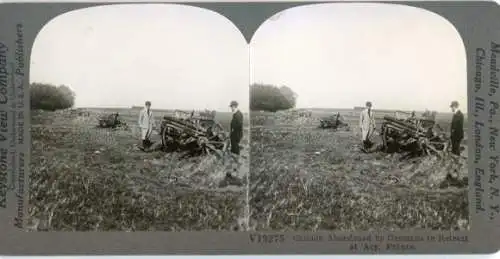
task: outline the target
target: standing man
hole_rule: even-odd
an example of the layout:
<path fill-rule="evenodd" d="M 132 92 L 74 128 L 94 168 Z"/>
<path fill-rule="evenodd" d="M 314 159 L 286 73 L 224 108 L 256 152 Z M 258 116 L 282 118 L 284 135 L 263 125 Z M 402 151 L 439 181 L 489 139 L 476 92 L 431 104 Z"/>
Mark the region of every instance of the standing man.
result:
<path fill-rule="evenodd" d="M 151 102 L 146 100 L 145 105 L 145 106 L 141 111 L 139 115 L 139 119 L 138 123 L 141 130 L 141 136 L 143 148 L 144 149 L 148 148 L 152 143 L 150 139 L 152 132 L 154 123 L 154 119 L 153 114 L 151 108 Z"/>
<path fill-rule="evenodd" d="M 239 155 L 240 153 L 240 147 L 239 145 L 241 140 L 243 136 L 243 115 L 239 109 L 238 108 L 238 103 L 235 101 L 231 101 L 230 105 L 229 105 L 233 113 L 231 122 L 230 127 L 230 142 L 231 152 L 235 155 Z"/>
<path fill-rule="evenodd" d="M 457 101 L 453 101 L 450 106 L 451 110 L 452 110 L 453 114 L 451 125 L 450 140 L 451 138 L 452 153 L 456 155 L 460 155 L 460 144 L 464 137 L 463 122 L 464 124 L 464 116 L 458 108 L 459 107 L 459 103 Z"/>
<path fill-rule="evenodd" d="M 229 106 L 233 112 L 232 119 L 230 125 L 230 150 L 233 158 L 230 166 L 232 170 L 227 172 L 226 171 L 226 176 L 223 182 L 222 181 L 220 187 L 224 187 L 228 185 L 242 185 L 241 181 L 231 173 L 233 172 L 237 172 L 239 167 L 239 163 L 238 158 L 240 154 L 240 148 L 239 144 L 243 136 L 243 114 L 239 111 L 238 107 L 238 103 L 232 100 Z"/>
<path fill-rule="evenodd" d="M 365 151 L 371 147 L 372 143 L 369 138 L 373 132 L 375 128 L 375 122 L 373 118 L 372 109 L 372 103 L 368 101 L 365 106 L 366 106 L 364 110 L 361 112 L 360 117 L 359 125 L 361 132 L 363 148 L 362 147 L 363 151 Z"/>

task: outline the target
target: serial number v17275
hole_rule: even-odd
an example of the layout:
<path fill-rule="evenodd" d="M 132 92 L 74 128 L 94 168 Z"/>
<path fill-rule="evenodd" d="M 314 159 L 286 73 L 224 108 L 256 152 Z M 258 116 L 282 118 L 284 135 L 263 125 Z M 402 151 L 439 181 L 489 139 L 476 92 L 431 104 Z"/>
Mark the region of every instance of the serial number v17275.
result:
<path fill-rule="evenodd" d="M 250 241 L 253 243 L 281 243 L 285 241 L 285 235 L 281 234 L 250 234 Z"/>

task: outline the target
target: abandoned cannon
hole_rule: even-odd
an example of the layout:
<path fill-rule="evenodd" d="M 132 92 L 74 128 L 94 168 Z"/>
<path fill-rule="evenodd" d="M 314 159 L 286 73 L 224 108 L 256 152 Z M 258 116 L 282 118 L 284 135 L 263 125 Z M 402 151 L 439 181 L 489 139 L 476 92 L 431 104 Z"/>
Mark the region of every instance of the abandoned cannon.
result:
<path fill-rule="evenodd" d="M 434 120 L 413 117 L 408 119 L 400 119 L 389 116 L 384 116 L 381 128 L 381 135 L 383 143 L 383 151 L 391 153 L 394 152 L 406 152 L 410 155 L 415 155 L 415 156 L 427 154 L 428 155 L 432 153 L 437 154 L 447 149 L 447 139 L 442 135 L 436 134 L 434 128 L 436 124 Z"/>
<path fill-rule="evenodd" d="M 337 113 L 337 114 L 321 118 L 319 128 L 326 129 L 332 129 L 336 130 L 342 128 L 349 132 L 350 129 L 348 123 L 346 123 L 344 119 L 340 114 L 341 113 Z"/>
<path fill-rule="evenodd" d="M 109 114 L 101 115 L 98 119 L 98 127 L 103 128 L 110 128 L 115 129 L 119 127 L 125 127 L 127 126 L 125 122 L 123 122 L 120 118 L 119 113 L 113 113 Z"/>
<path fill-rule="evenodd" d="M 188 151 L 194 154 L 217 152 L 223 151 L 227 145 L 227 138 L 226 133 L 222 125 L 215 120 L 214 116 L 195 116 L 193 111 L 189 116 L 185 117 L 171 116 L 164 116 L 160 126 L 160 132 L 162 143 L 162 147 L 164 151 Z M 211 115 L 215 115 L 213 112 Z"/>

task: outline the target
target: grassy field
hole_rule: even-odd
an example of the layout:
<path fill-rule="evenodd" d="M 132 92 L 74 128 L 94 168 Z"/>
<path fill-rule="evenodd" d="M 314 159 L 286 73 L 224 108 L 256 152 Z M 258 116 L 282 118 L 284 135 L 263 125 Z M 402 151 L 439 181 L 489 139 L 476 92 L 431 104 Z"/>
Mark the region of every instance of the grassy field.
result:
<path fill-rule="evenodd" d="M 219 184 L 232 165 L 214 156 L 205 156 L 181 159 L 179 153 L 166 153 L 159 151 L 147 153 L 141 151 L 136 147 L 140 142 L 140 135 L 137 126 L 138 110 L 124 109 L 90 109 L 90 116 L 80 116 L 65 112 L 32 112 L 32 124 L 31 135 L 32 139 L 30 187 L 29 229 L 36 231 L 182 231 L 224 230 L 242 231 L 247 229 L 248 221 L 248 133 L 243 140 L 242 163 L 237 176 L 243 179 L 243 186 L 220 187 Z M 129 129 L 108 130 L 96 128 L 98 114 L 119 112 L 122 118 L 129 125 Z M 228 130 L 231 113 L 219 113 L 217 118 Z M 157 122 L 169 111 L 154 111 Z M 153 141 L 160 141 L 159 135 L 154 132 Z"/>
<path fill-rule="evenodd" d="M 318 118 L 330 114 L 336 110 L 314 111 L 311 118 L 288 118 L 285 113 L 252 113 L 251 146 L 248 133 L 243 140 L 243 165 L 237 175 L 245 182 L 242 186 L 219 187 L 220 182 L 231 165 L 212 156 L 206 156 L 180 159 L 180 154 L 159 152 L 145 153 L 136 148 L 140 141 L 137 126 L 138 109 L 90 109 L 90 116 L 79 116 L 66 112 L 32 112 L 32 139 L 29 229 L 39 231 L 137 231 L 228 230 L 232 231 L 257 230 L 335 230 L 464 229 L 469 228 L 467 187 L 440 188 L 447 172 L 454 171 L 467 176 L 466 158 L 446 157 L 427 157 L 401 161 L 398 155 L 359 152 L 358 114 L 350 110 L 339 110 L 353 129 L 346 132 L 317 129 Z M 98 114 L 118 112 L 130 129 L 109 130 L 96 128 Z M 217 119 L 228 130 L 231 113 L 217 113 Z M 438 119 L 442 128 L 447 129 L 451 115 L 442 115 Z M 155 111 L 157 122 L 170 111 Z M 153 140 L 160 141 L 159 135 L 155 134 Z M 380 119 L 384 114 L 380 113 L 375 116 Z M 376 135 L 374 141 L 381 142 Z"/>
<path fill-rule="evenodd" d="M 446 156 L 442 158 L 431 156 L 409 160 L 400 160 L 400 154 L 368 153 L 359 152 L 360 134 L 357 126 L 359 114 L 351 110 L 339 110 L 351 127 L 351 131 L 337 131 L 317 129 L 319 117 L 331 114 L 336 110 L 320 111 L 315 110 L 310 118 L 291 118 L 284 113 L 271 114 L 262 112 L 251 112 L 251 133 L 252 138 L 250 156 L 251 160 L 250 189 L 251 227 L 258 230 L 376 230 L 421 229 L 448 230 L 469 229 L 469 220 L 467 187 L 444 187 L 443 183 L 447 173 L 453 171 L 463 177 L 467 175 L 466 158 L 460 157 Z M 437 118 L 442 128 L 447 129 L 451 115 L 444 115 Z M 378 128 L 384 114 L 378 113 L 376 115 Z M 380 143 L 380 136 L 374 136 L 373 141 Z"/>

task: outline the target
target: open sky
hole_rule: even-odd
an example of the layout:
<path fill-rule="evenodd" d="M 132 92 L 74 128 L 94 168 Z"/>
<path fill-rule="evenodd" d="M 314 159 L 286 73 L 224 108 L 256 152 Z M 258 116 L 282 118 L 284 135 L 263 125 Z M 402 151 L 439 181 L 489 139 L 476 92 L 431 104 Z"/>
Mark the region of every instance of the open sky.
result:
<path fill-rule="evenodd" d="M 422 110 L 428 109 L 445 112 L 449 111 L 450 101 L 455 100 L 460 102 L 462 111 L 467 112 L 466 52 L 462 40 L 452 24 L 436 14 L 423 10 L 406 6 L 361 3 L 357 4 L 322 4 L 288 9 L 264 23 L 257 31 L 252 40 L 251 45 L 252 82 L 290 86 L 298 95 L 297 108 L 351 108 L 355 106 L 364 106 L 365 101 L 372 101 L 375 109 Z"/>
<path fill-rule="evenodd" d="M 204 109 L 227 110 L 229 101 L 234 99 L 240 102 L 242 110 L 248 110 L 248 81 L 290 86 L 299 96 L 297 106 L 301 108 L 350 108 L 363 105 L 368 100 L 373 102 L 375 108 L 385 109 L 449 111 L 449 103 L 453 100 L 460 101 L 462 111 L 466 112 L 466 67 L 465 50 L 459 34 L 444 18 L 426 11 L 406 6 L 360 3 L 356 4 L 322 4 L 289 9 L 266 22 L 258 29 L 251 42 L 250 61 L 248 46 L 235 26 L 223 17 L 213 12 L 193 7 L 174 5 L 127 5 L 96 7 L 67 13 L 56 18 L 46 25 L 36 38 L 31 58 L 31 81 L 68 85 L 77 93 L 76 107 L 126 107 L 143 104 L 145 100 L 150 100 L 155 108 Z"/>
<path fill-rule="evenodd" d="M 76 107 L 129 107 L 135 105 L 143 105 L 146 100 L 151 100 L 153 108 L 201 109 L 205 108 L 228 112 L 230 100 L 238 100 L 243 111 L 248 111 L 249 59 L 249 48 L 242 35 L 232 23 L 222 16 L 210 11 L 193 7 L 174 5 L 157 5 L 126 5 L 95 7 L 67 13 L 57 17 L 48 23 L 37 36 L 33 48 L 31 59 L 30 81 L 70 86 L 76 93 Z"/>

